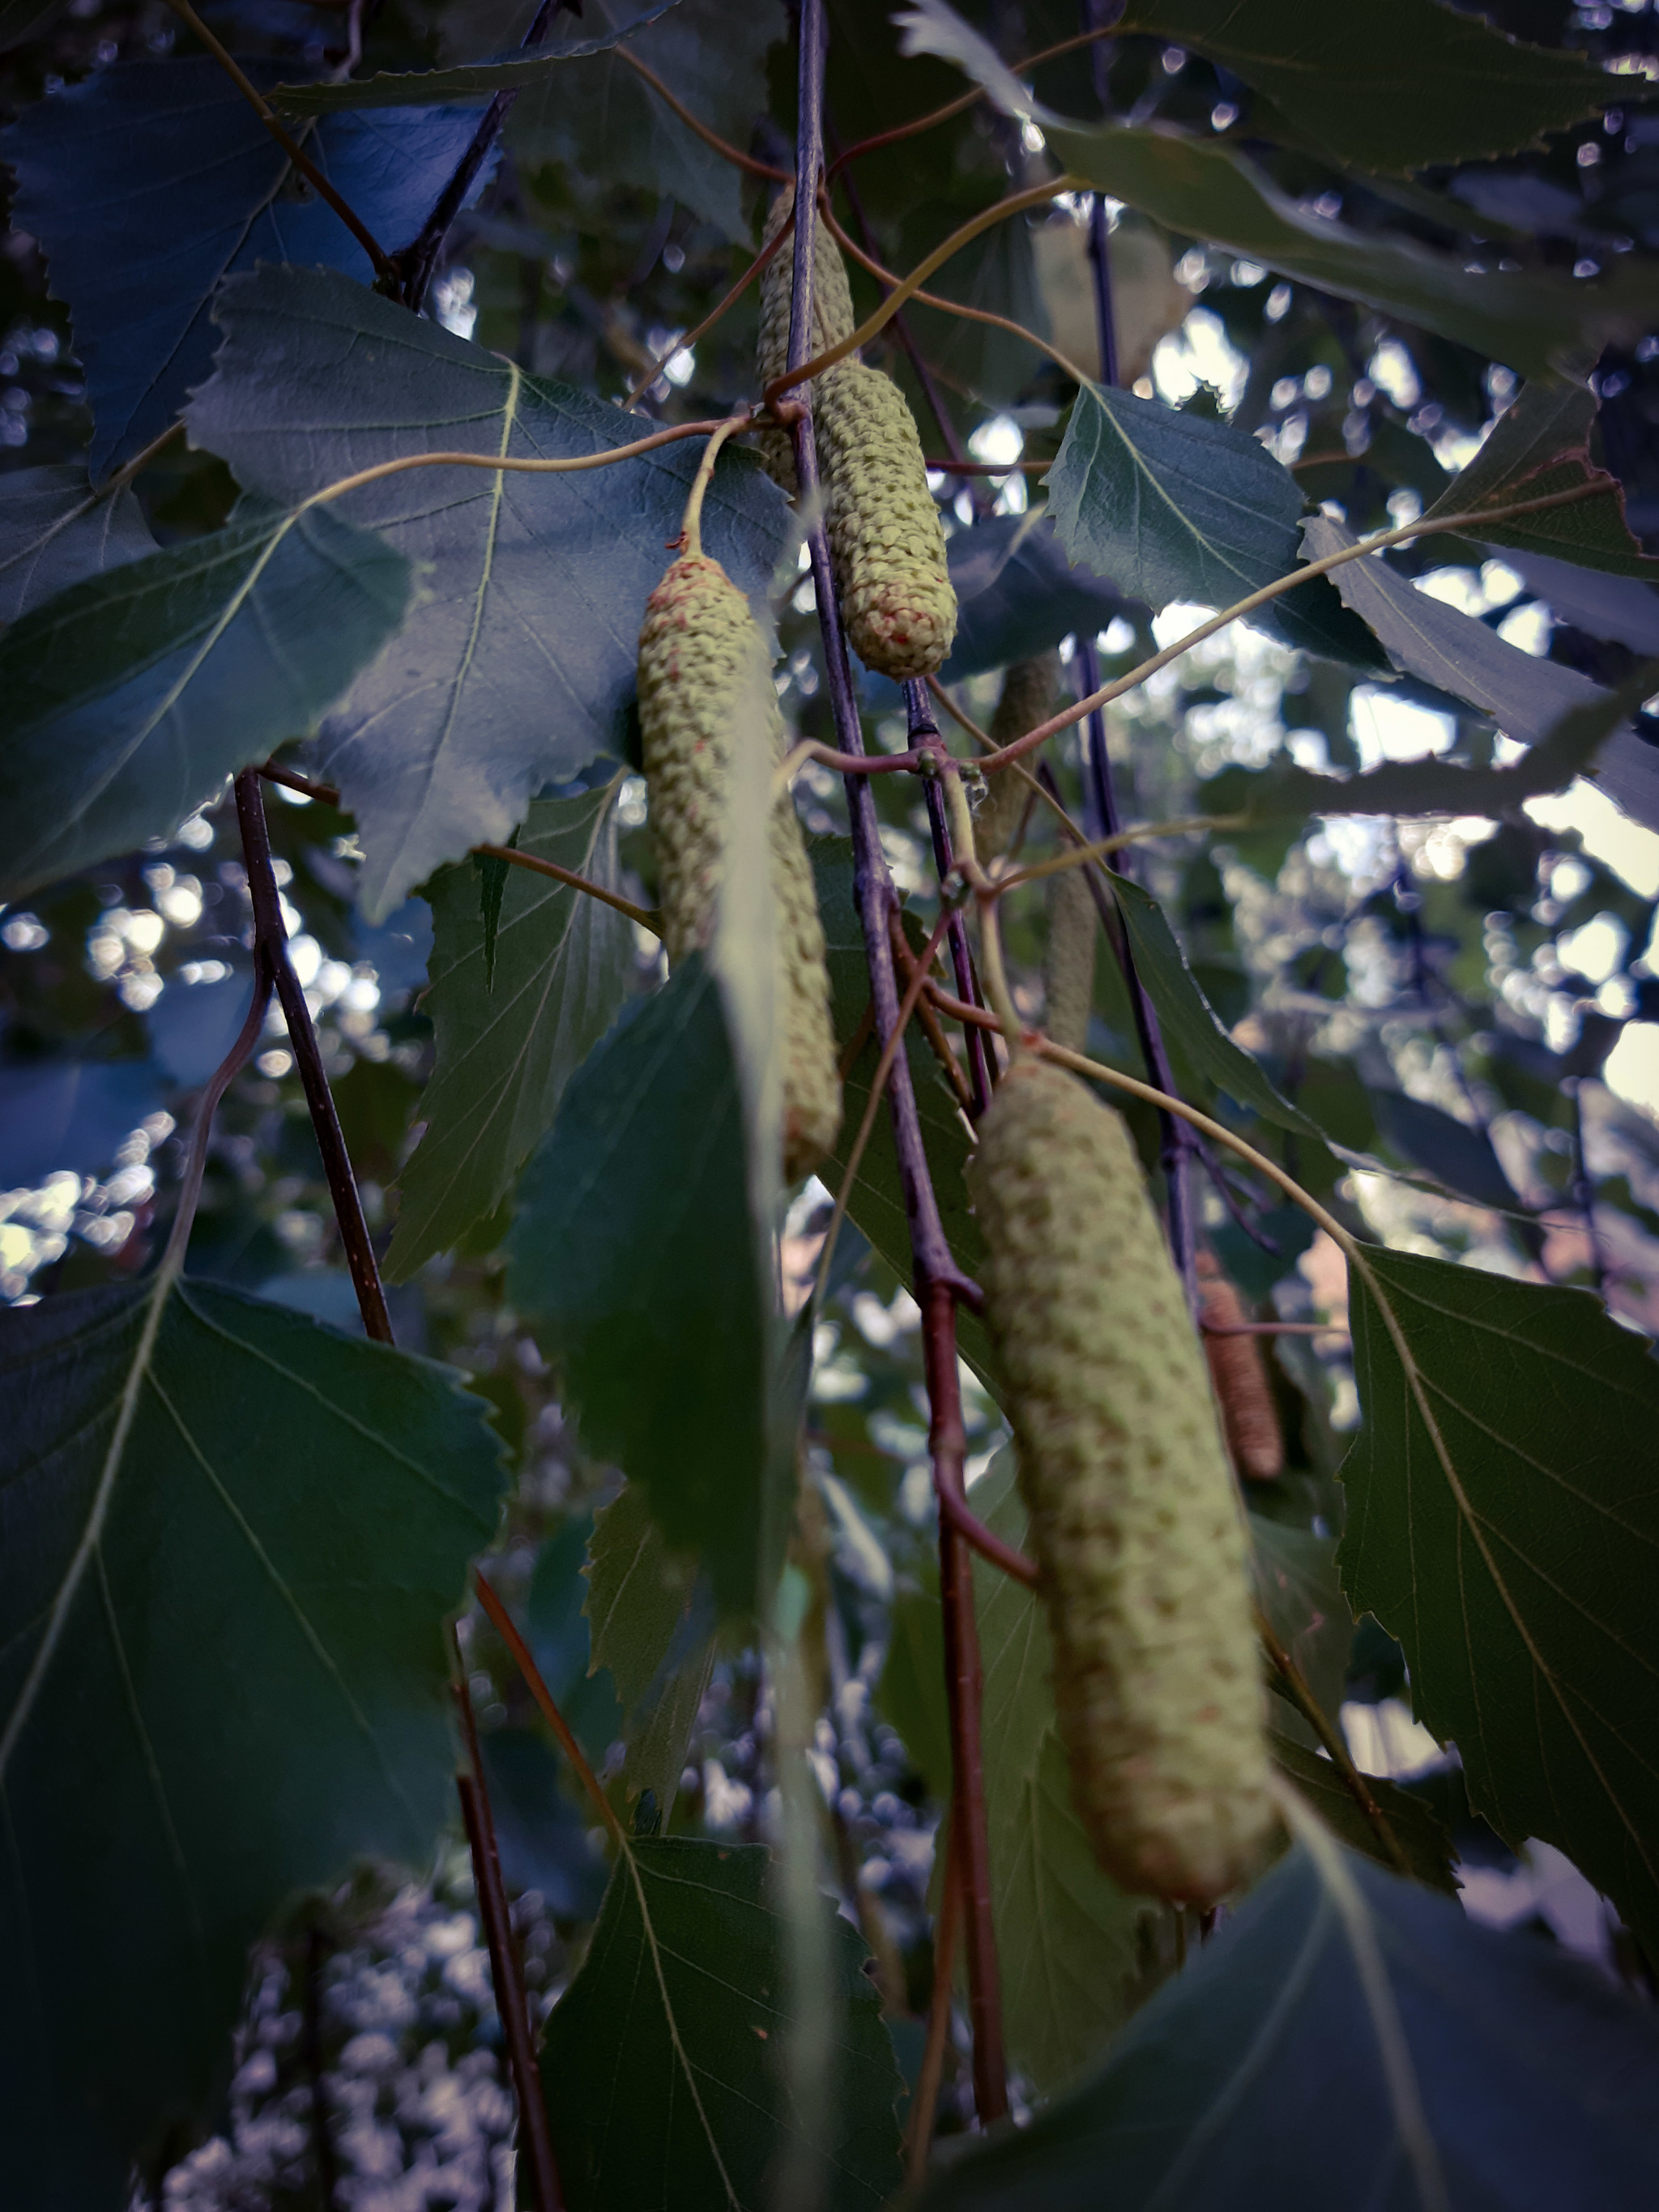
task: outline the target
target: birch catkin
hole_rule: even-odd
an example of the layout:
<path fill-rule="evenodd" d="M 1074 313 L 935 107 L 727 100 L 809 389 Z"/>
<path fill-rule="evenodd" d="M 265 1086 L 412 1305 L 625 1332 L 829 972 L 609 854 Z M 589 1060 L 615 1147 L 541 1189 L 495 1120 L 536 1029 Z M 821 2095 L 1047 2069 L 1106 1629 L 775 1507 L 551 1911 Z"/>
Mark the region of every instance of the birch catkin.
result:
<path fill-rule="evenodd" d="M 737 711 L 760 667 L 761 693 L 770 703 L 770 726 L 765 734 L 769 768 L 781 756 L 783 727 L 766 668 L 764 646 L 744 597 L 715 560 L 689 553 L 674 561 L 647 602 L 638 654 L 638 694 L 652 831 L 659 863 L 664 941 L 672 964 L 709 942 L 714 921 L 734 741 L 749 734 Z M 841 1124 L 842 1098 L 830 1018 L 824 941 L 811 867 L 793 803 L 785 791 L 772 809 L 770 856 L 776 928 L 777 1024 L 781 1057 L 784 1178 L 793 1182 L 811 1172 L 832 1149 Z"/>
<path fill-rule="evenodd" d="M 1081 866 L 1075 866 L 1049 879 L 1048 939 L 1044 967 L 1046 1032 L 1053 1042 L 1079 1053 L 1086 1051 L 1097 945 L 1097 913 Z"/>
<path fill-rule="evenodd" d="M 839 603 L 848 641 L 867 667 L 897 682 L 926 675 L 943 664 L 954 638 L 957 601 L 950 580 L 942 526 L 930 491 L 919 435 L 903 395 L 888 375 L 849 357 L 818 379 L 814 406 L 817 448 L 826 501 L 828 534 Z"/>
<path fill-rule="evenodd" d="M 1206 1335 L 1203 1338 L 1212 1382 L 1233 1462 L 1241 1475 L 1256 1480 L 1273 1480 L 1284 1471 L 1284 1446 L 1278 1411 L 1260 1340 L 1253 1335 Z M 1234 1328 L 1249 1319 L 1239 1294 L 1211 1254 L 1200 1249 L 1196 1256 L 1201 1318 L 1206 1328 Z"/>
<path fill-rule="evenodd" d="M 1078 1811 L 1103 1868 L 1124 1890 L 1206 1906 L 1249 1880 L 1261 1863 L 1274 1828 L 1256 1640 L 1251 1625 L 1242 1519 L 1217 1426 L 1202 1357 L 1123 1119 L 1053 1064 L 1017 1056 L 982 1120 L 969 1182 L 988 1246 L 985 1313 L 1006 1373 L 1021 1480 L 1052 1637 L 1054 1697 Z"/>
<path fill-rule="evenodd" d="M 1046 720 L 1055 709 L 1060 666 L 1058 653 L 1049 653 L 1009 665 L 988 732 L 998 747 L 1006 746 Z M 975 817 L 976 854 L 982 864 L 1004 854 L 1014 842 L 1031 795 L 1030 784 L 1010 766 L 987 778 L 988 793 Z"/>
<path fill-rule="evenodd" d="M 821 221 L 815 225 L 811 355 L 821 355 L 851 335 L 854 321 L 846 270 L 835 240 Z M 776 252 L 762 274 L 757 368 L 760 390 L 787 372 L 792 307 L 793 264 L 793 240 Z M 774 428 L 756 433 L 757 446 L 767 471 L 792 497 L 797 490 L 792 437 L 787 429 Z M 777 236 L 793 209 L 794 186 L 792 181 L 781 191 L 769 214 L 762 242 L 768 245 Z"/>

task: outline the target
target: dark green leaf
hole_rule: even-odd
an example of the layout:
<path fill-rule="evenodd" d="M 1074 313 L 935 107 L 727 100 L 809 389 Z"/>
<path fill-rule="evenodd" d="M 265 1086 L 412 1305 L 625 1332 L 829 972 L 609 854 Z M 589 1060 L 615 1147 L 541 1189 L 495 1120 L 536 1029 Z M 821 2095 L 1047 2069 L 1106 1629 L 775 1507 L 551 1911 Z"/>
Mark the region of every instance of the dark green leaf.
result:
<path fill-rule="evenodd" d="M 173 830 L 238 770 L 264 757 L 283 739 L 307 732 L 355 677 L 374 661 L 402 623 L 411 586 L 409 562 L 378 537 L 321 509 L 292 516 L 245 502 L 235 520 L 211 537 L 176 545 L 76 584 L 16 623 L 0 641 L 0 690 L 6 736 L 0 758 L 0 897 L 8 898 Z"/>
<path fill-rule="evenodd" d="M 1252 1574 L 1261 1609 L 1327 1715 L 1335 1722 L 1342 1702 L 1346 1668 L 1352 1638 L 1352 1619 L 1335 1568 L 1335 1539 L 1252 1514 L 1248 1517 L 1252 1545 Z"/>
<path fill-rule="evenodd" d="M 568 779 L 601 752 L 620 751 L 644 601 L 666 567 L 665 542 L 676 538 L 700 447 L 690 441 L 599 471 L 542 475 L 416 468 L 345 495 L 339 511 L 377 527 L 422 568 L 421 621 L 357 684 L 324 730 L 324 762 L 356 817 L 367 856 L 361 896 L 371 917 L 382 916 L 441 862 L 459 860 L 474 843 L 502 842 L 543 784 Z M 294 503 L 356 470 L 403 455 L 459 449 L 526 459 L 586 456 L 639 437 L 641 420 L 573 390 L 527 377 L 501 358 L 333 275 L 292 269 L 266 270 L 228 287 L 216 312 L 227 331 L 214 379 L 191 403 L 191 435 L 228 460 L 241 483 Z M 703 512 L 703 544 L 765 613 L 765 595 L 787 526 L 786 501 L 749 455 L 723 453 Z"/>
<path fill-rule="evenodd" d="M 1207 1002 L 1160 907 L 1135 881 L 1108 871 L 1133 946 L 1136 968 L 1170 1038 L 1199 1072 L 1238 1103 L 1280 1127 L 1317 1139 L 1322 1133 L 1307 1115 L 1281 1097 L 1256 1060 L 1231 1039 Z"/>
<path fill-rule="evenodd" d="M 482 928 L 482 944 L 486 994 L 493 993 L 501 902 L 510 865 L 507 860 L 480 852 L 471 856 L 478 888 L 478 917 Z M 510 842 L 516 846 L 519 834 L 516 830 Z"/>
<path fill-rule="evenodd" d="M 270 95 L 272 105 L 286 115 L 311 115 L 351 108 L 396 106 L 492 96 L 501 91 L 534 86 L 563 64 L 608 51 L 669 12 L 681 0 L 659 0 L 658 4 L 610 24 L 598 34 L 552 48 L 520 49 L 483 62 L 431 71 L 381 71 L 370 77 L 279 85 Z"/>
<path fill-rule="evenodd" d="M 435 1027 L 436 1068 L 421 1101 L 426 1133 L 400 1176 L 401 1205 L 386 1269 L 393 1279 L 406 1279 L 427 1258 L 451 1245 L 501 1202 L 524 1161 L 551 1126 L 565 1084 L 608 1027 L 623 998 L 634 965 L 630 925 L 613 908 L 556 880 L 501 861 L 499 954 L 493 988 L 485 982 L 489 933 L 471 868 L 447 869 L 431 886 L 434 933 L 430 987 L 422 1002 Z M 532 802 L 520 848 L 611 887 L 617 873 L 613 785 L 573 799 Z"/>
<path fill-rule="evenodd" d="M 585 1603 L 593 1667 L 609 1668 L 624 1709 L 620 1729 L 627 1746 L 623 1771 L 624 1791 L 631 1797 L 649 1788 L 665 1814 L 672 1808 L 714 1654 L 714 1610 L 708 1578 L 671 1554 L 650 1515 L 642 1491 L 630 1484 L 594 1517 Z"/>
<path fill-rule="evenodd" d="M 578 178 L 628 185 L 678 201 L 720 227 L 736 244 L 751 246 L 736 169 L 693 131 L 631 67 L 629 56 L 651 68 L 704 125 L 746 150 L 767 100 L 766 54 L 787 33 L 787 19 L 778 0 L 752 0 L 736 11 L 720 0 L 679 0 L 679 4 L 615 52 L 601 53 L 580 66 L 554 70 L 521 94 L 508 120 L 507 140 L 515 155 L 527 162 L 561 161 Z M 637 0 L 585 0 L 581 27 L 587 37 L 629 22 L 637 14 Z"/>
<path fill-rule="evenodd" d="M 769 2212 L 775 2169 L 799 2136 L 782 2079 L 795 2009 L 787 1983 L 786 1921 L 769 1897 L 769 1856 L 763 1848 L 676 1838 L 631 1841 L 616 1869 L 582 1968 L 550 2018 L 543 2045 L 543 2081 L 562 2185 L 571 2212 L 670 2204 L 683 2212 Z M 822 2159 L 826 2212 L 876 2212 L 899 2185 L 899 2138 L 893 2111 L 901 2084 L 860 1937 L 825 1900 L 834 1961 L 833 2002 L 836 2079 L 824 2103 L 834 2133 L 814 2147 Z"/>
<path fill-rule="evenodd" d="M 1498 421 L 1476 455 L 1429 506 L 1425 519 L 1441 519 L 1553 495 L 1582 486 L 1598 485 L 1595 495 L 1497 526 L 1469 525 L 1468 532 L 1483 542 L 1540 553 L 1600 571 L 1659 582 L 1659 562 L 1644 555 L 1627 527 L 1623 487 L 1592 460 L 1589 442 L 1598 405 L 1594 393 L 1579 384 L 1529 381 Z"/>
<path fill-rule="evenodd" d="M 763 1523 L 776 1431 L 779 1344 L 764 1250 L 751 1210 L 741 1087 L 720 989 L 711 971 L 693 955 L 659 993 L 633 1004 L 568 1085 L 554 1128 L 526 1170 L 510 1242 L 509 1297 L 542 1329 L 544 1349 L 559 1362 L 589 1450 L 614 1458 L 642 1492 L 668 1543 L 703 1560 L 725 1610 L 747 1610 L 776 1558 L 762 1564 Z"/>
<path fill-rule="evenodd" d="M 264 263 L 324 264 L 364 282 L 373 274 L 367 253 L 330 206 L 294 177 L 288 160 L 242 93 L 209 55 L 119 63 L 27 107 L 5 137 L 5 156 L 18 171 L 15 220 L 39 239 L 51 264 L 53 294 L 70 303 L 96 426 L 88 465 L 96 482 L 164 431 L 211 365 L 214 343 L 209 303 L 226 275 Z M 308 139 L 310 157 L 387 249 L 413 236 L 477 128 L 476 115 L 440 107 L 371 118 L 345 116 L 326 119 Z M 258 86 L 271 85 L 275 65 L 254 59 L 246 65 Z"/>
<path fill-rule="evenodd" d="M 1378 2212 L 1448 2212 L 1448 2207 L 1553 2212 L 1569 2205 L 1638 2212 L 1659 2191 L 1659 2037 L 1650 2015 L 1583 1966 L 1520 1935 L 1499 1936 L 1470 1924 L 1457 1905 L 1376 1869 L 1318 1833 L 1273 1871 L 1194 1962 L 1129 2024 L 1101 2074 L 1022 2130 L 969 2152 L 921 2198 L 927 2212 L 1285 2212 L 1285 2207 L 1369 2207 Z"/>
<path fill-rule="evenodd" d="M 1074 632 L 1090 635 L 1105 629 L 1127 604 L 1115 584 L 1082 564 L 1068 562 L 1050 516 L 1034 513 L 1015 517 L 997 517 L 954 533 L 947 544 L 950 574 L 958 599 L 958 623 L 951 655 L 941 673 L 946 681 L 955 681 L 1043 653 Z"/>
<path fill-rule="evenodd" d="M 1201 54 L 1266 94 L 1285 118 L 1345 160 L 1367 169 L 1402 172 L 1432 163 L 1468 161 L 1521 150 L 1548 131 L 1562 129 L 1611 105 L 1618 94 L 1601 68 L 1587 57 L 1522 44 L 1479 20 L 1430 0 L 1388 0 L 1350 17 L 1312 11 L 1291 0 L 1139 0 L 1127 13 L 1121 28 L 1146 33 Z"/>
<path fill-rule="evenodd" d="M 1339 1561 L 1354 1610 L 1371 1612 L 1406 1650 L 1418 1714 L 1438 1738 L 1456 1740 L 1474 1803 L 1514 1845 L 1537 1836 L 1565 1851 L 1650 1944 L 1659 1936 L 1659 1646 L 1650 1594 L 1659 1543 L 1659 1370 L 1644 1340 L 1618 1326 L 1588 1292 L 1515 1281 L 1438 1260 L 1369 1247 L 1350 1268 L 1351 1322 L 1364 1426 L 1342 1468 L 1350 1508 Z"/>
<path fill-rule="evenodd" d="M 1328 1759 L 1300 1734 L 1286 1727 L 1280 1709 L 1267 1733 L 1274 1763 L 1346 1845 L 1395 1871 L 1395 1863 L 1371 1822 Z M 1413 1878 L 1451 1895 L 1457 1895 L 1450 1840 L 1442 1822 L 1425 1801 L 1382 1778 L 1365 1777 L 1365 1785 L 1373 1802 L 1382 1814 Z"/>
<path fill-rule="evenodd" d="M 1114 128 L 1105 131 L 1045 126 L 1050 149 L 1067 170 L 1182 234 L 1204 238 L 1291 276 L 1451 338 L 1529 375 L 1546 376 L 1620 334 L 1634 335 L 1654 319 L 1656 283 L 1649 270 L 1626 267 L 1591 283 L 1530 271 L 1471 276 L 1460 257 L 1437 253 L 1407 239 L 1354 230 L 1295 202 L 1246 158 L 1227 147 L 1154 130 Z"/>
<path fill-rule="evenodd" d="M 153 551 L 155 545 L 134 493 L 125 486 L 110 497 L 94 494 L 83 470 L 71 463 L 33 468 L 0 475 L 0 623 L 9 623 L 69 586 Z"/>
<path fill-rule="evenodd" d="M 1521 1203 L 1504 1174 L 1488 1132 L 1465 1123 L 1441 1109 L 1396 1090 L 1376 1090 L 1371 1094 L 1379 1133 L 1410 1164 L 1425 1171 L 1446 1188 L 1479 1205 L 1504 1210 L 1520 1209 Z"/>
<path fill-rule="evenodd" d="M 1045 480 L 1051 513 L 1068 555 L 1115 580 L 1127 596 L 1146 600 L 1155 610 L 1176 599 L 1224 607 L 1296 567 L 1302 495 L 1291 474 L 1255 439 L 1231 427 L 1115 389 L 1089 384 L 1080 389 L 1059 456 Z"/>
<path fill-rule="evenodd" d="M 467 1559 L 491 1537 L 501 1480 L 496 1439 L 448 1372 L 230 1291 L 161 1279 L 61 1297 L 4 1316 L 0 1344 L 9 1443 L 0 1576 L 0 1759 L 9 1840 L 0 1925 L 11 1999 L 0 2011 L 0 2087 L 10 2188 L 21 2200 L 74 2209 L 124 2202 L 129 2159 L 174 2119 L 201 2113 L 242 1997 L 248 1945 L 294 1891 L 335 1880 L 366 1856 L 428 1864 L 434 1832 L 453 1811 L 443 1618 L 462 1596 Z"/>
<path fill-rule="evenodd" d="M 973 1574 L 984 1674 L 982 1735 L 994 1913 L 1003 1978 L 1004 2023 L 1010 2059 L 1042 2094 L 1057 2089 L 1099 2051 L 1141 1996 L 1142 1928 L 1156 1923 L 1156 1908 L 1120 1892 L 1102 1871 L 1073 1807 L 1069 1771 L 1054 1710 L 1049 1633 L 1036 1596 L 999 1571 L 976 1559 Z M 1005 1539 L 1024 1548 L 1028 1520 L 1015 1485 L 1012 1453 L 1006 1453 L 973 1489 L 974 1509 Z"/>

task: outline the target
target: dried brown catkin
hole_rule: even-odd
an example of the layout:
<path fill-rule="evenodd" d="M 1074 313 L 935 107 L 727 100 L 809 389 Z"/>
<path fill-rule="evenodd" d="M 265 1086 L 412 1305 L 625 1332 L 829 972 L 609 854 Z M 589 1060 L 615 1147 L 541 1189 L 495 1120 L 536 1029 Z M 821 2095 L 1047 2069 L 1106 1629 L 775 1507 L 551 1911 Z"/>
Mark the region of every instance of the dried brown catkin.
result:
<path fill-rule="evenodd" d="M 658 857 L 665 945 L 672 964 L 710 941 L 721 866 L 733 738 L 749 726 L 737 710 L 751 689 L 769 702 L 768 764 L 781 756 L 783 732 L 761 635 L 745 599 L 716 561 L 689 553 L 673 562 L 648 601 L 637 655 L 638 695 L 653 840 Z M 781 1060 L 784 1178 L 791 1183 L 811 1173 L 834 1147 L 842 1116 L 842 1093 L 831 1024 L 824 938 L 799 820 L 787 790 L 772 808 L 769 841 L 776 936 L 777 1020 Z"/>
<path fill-rule="evenodd" d="M 1234 1464 L 1242 1476 L 1264 1481 L 1276 1479 L 1284 1470 L 1284 1445 L 1277 1407 L 1263 1353 L 1261 1340 L 1251 1335 L 1206 1335 L 1203 1338 L 1212 1386 Z M 1249 1319 L 1238 1291 L 1222 1273 L 1213 1255 L 1202 1249 L 1197 1255 L 1201 1319 L 1207 1328 L 1233 1328 Z"/>
<path fill-rule="evenodd" d="M 1263 1863 L 1274 1828 L 1260 1657 L 1251 1613 L 1242 1512 L 1218 1431 L 1202 1353 L 1123 1118 L 1053 1063 L 1017 1055 L 981 1121 L 969 1185 L 988 1251 L 982 1275 L 988 1322 L 1002 1366 L 1030 1529 L 1051 1632 L 1056 1709 L 1078 1812 L 1105 1871 L 1125 1890 L 1206 1906 L 1249 1880 Z"/>
<path fill-rule="evenodd" d="M 836 241 L 820 219 L 815 227 L 811 354 L 816 356 L 842 342 L 855 327 L 846 269 Z M 787 371 L 792 304 L 793 260 L 793 238 L 775 254 L 761 276 L 759 336 L 757 364 L 760 391 Z M 787 429 L 775 428 L 757 432 L 757 446 L 768 472 L 793 497 L 797 489 L 792 438 Z M 786 223 L 794 206 L 793 182 L 784 185 L 769 211 L 763 243 L 769 244 Z"/>
<path fill-rule="evenodd" d="M 999 699 L 988 732 L 999 747 L 1011 744 L 1055 712 L 1060 684 L 1060 665 L 1057 653 L 1050 653 L 1011 664 L 1005 673 Z M 988 777 L 987 794 L 975 817 L 975 850 L 981 863 L 1000 856 L 1012 846 L 1032 796 L 1029 782 L 1011 766 Z"/>

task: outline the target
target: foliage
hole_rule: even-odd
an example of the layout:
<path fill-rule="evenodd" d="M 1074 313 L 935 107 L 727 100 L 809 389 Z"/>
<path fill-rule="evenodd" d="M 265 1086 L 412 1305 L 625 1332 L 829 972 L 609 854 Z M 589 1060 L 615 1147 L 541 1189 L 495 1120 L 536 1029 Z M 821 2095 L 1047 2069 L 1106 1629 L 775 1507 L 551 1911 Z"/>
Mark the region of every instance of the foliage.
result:
<path fill-rule="evenodd" d="M 1064 0 L 0 9 L 0 1380 L 15 1446 L 0 1480 L 0 2112 L 19 2191 L 69 2212 L 288 2212 L 418 2185 L 434 2201 L 505 2203 L 512 2099 L 544 2104 L 566 2202 L 933 2205 L 1650 2203 L 1654 2193 L 1659 1476 L 1659 54 L 1640 10 L 1384 0 L 1354 18 L 1285 0 L 1132 0 L 1108 39 Z M 1064 688 L 1101 708 L 1022 757 L 1036 785 L 994 896 L 1012 1008 L 1031 1036 L 1053 886 L 1018 872 L 1109 841 L 1092 872 L 1097 958 L 1086 1055 L 1125 1115 L 1155 1201 L 1278 1334 L 1264 1347 L 1285 1471 L 1245 1485 L 1268 1747 L 1293 1834 L 1213 1925 L 1121 1893 L 1097 1863 L 1073 1802 L 1042 1613 L 1027 1583 L 981 1556 L 964 1570 L 935 1503 L 963 1463 L 992 1548 L 1024 1544 L 1000 1378 L 972 1286 L 988 1258 L 967 1193 L 985 1087 L 1004 1048 L 951 1010 L 992 978 L 987 900 L 945 884 L 959 817 L 929 719 L 960 763 L 995 714 L 1004 673 L 1060 647 Z M 951 658 L 905 691 L 825 646 L 818 508 L 714 426 L 758 402 L 750 269 L 799 114 L 796 20 L 825 24 L 827 204 L 876 266 L 899 276 L 942 250 L 860 349 L 908 405 L 959 607 Z M 708 942 L 668 965 L 635 668 L 642 611 L 683 537 L 719 560 L 775 651 L 773 680 L 827 946 L 843 1096 L 836 1156 L 803 1190 L 779 1189 L 771 706 L 738 716 Z M 452 1784 L 476 1731 L 523 1971 L 483 1940 L 489 1855 L 475 1865 Z M 941 963 L 872 1101 L 891 1010 L 935 934 Z M 902 756 L 904 772 L 847 777 L 802 746 Z M 890 290 L 848 252 L 854 313 Z M 542 2075 L 513 2075 L 526 2002 Z"/>

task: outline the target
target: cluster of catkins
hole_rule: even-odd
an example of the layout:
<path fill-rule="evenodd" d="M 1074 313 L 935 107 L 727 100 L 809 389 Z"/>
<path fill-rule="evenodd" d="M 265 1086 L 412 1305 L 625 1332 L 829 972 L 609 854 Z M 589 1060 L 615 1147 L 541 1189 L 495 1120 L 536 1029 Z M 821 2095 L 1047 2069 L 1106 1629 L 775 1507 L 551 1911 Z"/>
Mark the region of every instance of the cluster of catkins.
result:
<path fill-rule="evenodd" d="M 1202 1350 L 1123 1120 L 1070 1073 L 1023 1050 L 1014 1055 L 981 1123 L 969 1184 L 987 1243 L 985 1314 L 1000 1361 L 1052 1639 L 1056 1703 L 1077 1807 L 1103 1866 L 1127 1890 L 1206 1906 L 1253 1876 L 1277 1826 L 1263 1730 L 1262 1686 L 1248 1592 L 1243 1523 Z M 763 637 L 744 598 L 718 563 L 693 550 L 676 560 L 649 600 L 639 650 L 639 703 L 670 961 L 708 942 L 723 861 L 726 802 L 737 745 L 759 735 L 774 761 L 783 738 Z M 849 641 L 868 666 L 900 681 L 937 669 L 949 651 L 957 620 L 941 528 L 908 406 L 890 378 L 850 356 L 815 380 L 811 395 L 836 591 Z M 785 792 L 771 817 L 787 1179 L 808 1174 L 834 1146 L 842 1116 L 822 931 L 799 820 Z M 1086 1037 L 1096 944 L 1094 907 L 1080 870 L 1057 876 L 1050 899 L 1048 1000 L 1050 1036 L 1077 1049 Z M 833 349 L 854 327 L 846 273 L 833 242 L 816 228 L 812 351 Z M 785 372 L 789 333 L 791 257 L 780 251 L 763 276 L 758 369 L 763 386 Z M 1045 718 L 1059 673 L 1051 657 L 1010 670 L 995 733 L 1004 742 Z M 1004 775 L 975 824 L 981 859 L 992 859 L 1018 837 L 1027 787 Z M 762 459 L 787 490 L 797 489 L 788 436 L 762 432 Z M 792 192 L 773 206 L 769 237 L 788 220 Z M 1241 1452 L 1246 1472 L 1264 1473 L 1262 1445 Z"/>

